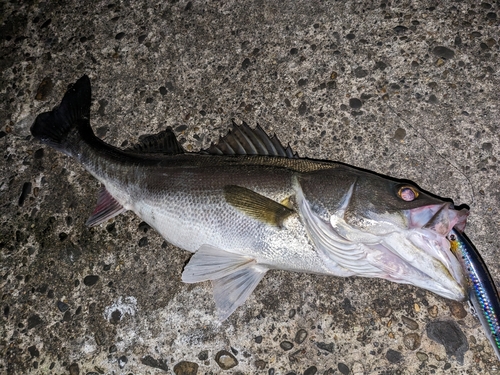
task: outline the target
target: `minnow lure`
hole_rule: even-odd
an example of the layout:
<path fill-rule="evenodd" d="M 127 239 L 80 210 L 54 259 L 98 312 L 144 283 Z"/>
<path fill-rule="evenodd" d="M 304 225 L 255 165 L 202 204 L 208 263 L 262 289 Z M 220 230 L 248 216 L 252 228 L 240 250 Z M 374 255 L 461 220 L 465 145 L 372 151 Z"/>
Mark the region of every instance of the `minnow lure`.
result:
<path fill-rule="evenodd" d="M 473 307 L 499 360 L 500 360 L 500 302 L 499 295 L 492 278 L 487 269 L 486 265 L 473 245 L 465 236 L 455 229 L 451 230 L 449 237 L 452 251 L 461 263 L 466 274 L 469 284 L 469 300 Z"/>

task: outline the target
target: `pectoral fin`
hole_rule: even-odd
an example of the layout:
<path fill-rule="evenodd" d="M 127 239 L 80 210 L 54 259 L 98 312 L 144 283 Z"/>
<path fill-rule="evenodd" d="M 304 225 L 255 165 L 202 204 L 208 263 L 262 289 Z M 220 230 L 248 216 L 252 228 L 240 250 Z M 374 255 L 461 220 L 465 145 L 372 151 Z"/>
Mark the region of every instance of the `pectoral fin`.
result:
<path fill-rule="evenodd" d="M 101 224 L 127 210 L 119 203 L 114 199 L 104 186 L 101 186 L 98 196 L 97 204 L 92 214 L 87 221 L 85 225 L 92 227 Z"/>
<path fill-rule="evenodd" d="M 234 185 L 229 185 L 224 187 L 224 195 L 227 202 L 247 215 L 253 218 L 261 221 L 265 223 L 280 227 L 285 219 L 294 212 L 293 210 L 284 205 L 246 188 Z"/>
<path fill-rule="evenodd" d="M 192 257 L 186 266 L 182 275 L 182 280 L 187 283 L 193 283 L 211 280 L 213 288 L 213 294 L 220 319 L 224 320 L 228 317 L 241 305 L 242 305 L 258 284 L 267 270 L 267 268 L 258 264 L 255 259 L 249 257 L 227 252 L 212 246 L 205 245 L 200 248 Z"/>

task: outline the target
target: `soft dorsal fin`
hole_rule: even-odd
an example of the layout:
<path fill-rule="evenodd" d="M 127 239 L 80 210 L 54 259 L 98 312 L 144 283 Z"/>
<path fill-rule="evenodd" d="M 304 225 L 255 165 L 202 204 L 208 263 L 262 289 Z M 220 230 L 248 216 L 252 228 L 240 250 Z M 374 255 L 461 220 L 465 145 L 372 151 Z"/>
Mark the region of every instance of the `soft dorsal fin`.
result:
<path fill-rule="evenodd" d="M 281 227 L 284 220 L 289 216 L 295 212 L 288 207 L 249 189 L 235 185 L 229 185 L 224 187 L 224 197 L 228 203 L 245 214 L 264 223 L 279 227 Z"/>
<path fill-rule="evenodd" d="M 162 154 L 171 155 L 181 154 L 185 152 L 183 148 L 179 143 L 175 135 L 169 126 L 167 129 L 156 134 L 146 136 L 141 139 L 139 143 L 127 149 L 129 151 L 140 153 L 158 153 Z"/>
<path fill-rule="evenodd" d="M 277 156 L 291 158 L 298 158 L 298 154 L 293 152 L 290 146 L 284 147 L 275 135 L 271 137 L 258 125 L 253 130 L 244 121 L 240 127 L 233 122 L 233 127 L 226 136 L 220 138 L 216 144 L 212 144 L 205 152 L 214 155 L 249 155 L 272 156 Z"/>

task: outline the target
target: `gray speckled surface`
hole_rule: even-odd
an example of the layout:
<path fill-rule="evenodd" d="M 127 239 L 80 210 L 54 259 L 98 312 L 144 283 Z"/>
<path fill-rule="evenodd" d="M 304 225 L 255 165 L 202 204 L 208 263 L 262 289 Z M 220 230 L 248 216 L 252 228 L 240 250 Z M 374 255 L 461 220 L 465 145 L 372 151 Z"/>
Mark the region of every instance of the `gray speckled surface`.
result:
<path fill-rule="evenodd" d="M 270 271 L 244 306 L 222 324 L 216 322 L 209 284 L 185 285 L 179 277 L 190 254 L 167 244 L 129 212 L 111 223 L 90 230 L 84 226 L 95 200 L 99 184 L 73 161 L 33 141 L 28 129 L 37 114 L 58 104 L 68 84 L 87 73 L 93 85 L 92 125 L 105 142 L 120 145 L 172 125 L 187 150 L 198 150 L 225 133 L 232 119 L 260 125 L 305 156 L 340 161 L 415 182 L 428 191 L 471 205 L 471 214 L 466 231 L 486 261 L 495 280 L 500 282 L 499 238 L 500 219 L 499 138 L 499 9 L 496 1 L 379 1 L 246 1 L 187 1 L 0 2 L 0 139 L 3 161 L 0 165 L 1 342 L 0 374 L 190 374 L 198 364 L 197 374 L 378 374 L 451 373 L 455 374 L 500 373 L 500 367 L 478 322 L 464 305 L 448 301 L 424 291 L 379 280 L 353 278 L 343 279 Z M 434 341 L 436 322 L 464 335 L 461 342 L 464 359 L 447 355 L 445 347 Z M 230 351 L 239 363 L 229 370 L 221 370 L 214 357 L 222 350 Z M 294 338 L 301 328 L 308 334 L 300 344 Z M 20 206 L 23 185 L 27 195 Z"/>

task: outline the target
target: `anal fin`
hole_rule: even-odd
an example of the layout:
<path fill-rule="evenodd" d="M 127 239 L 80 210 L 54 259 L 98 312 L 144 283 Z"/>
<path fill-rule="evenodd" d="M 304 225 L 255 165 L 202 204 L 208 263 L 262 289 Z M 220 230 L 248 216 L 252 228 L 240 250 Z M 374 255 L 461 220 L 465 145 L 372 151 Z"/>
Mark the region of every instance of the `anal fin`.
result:
<path fill-rule="evenodd" d="M 209 245 L 204 245 L 194 254 L 185 268 L 182 275 L 182 280 L 187 283 L 195 283 L 210 280 L 212 281 L 214 299 L 221 320 L 228 318 L 239 306 L 243 304 L 258 284 L 268 269 L 261 265 L 257 264 L 256 260 L 247 256 L 231 253 Z"/>
<path fill-rule="evenodd" d="M 98 196 L 97 203 L 95 208 L 92 214 L 87 221 L 85 225 L 92 227 L 101 224 L 118 215 L 125 211 L 122 205 L 116 201 L 106 189 L 104 186 L 101 186 Z"/>

